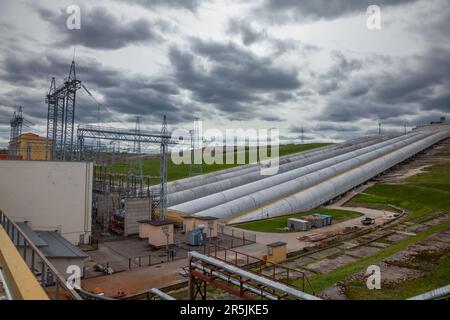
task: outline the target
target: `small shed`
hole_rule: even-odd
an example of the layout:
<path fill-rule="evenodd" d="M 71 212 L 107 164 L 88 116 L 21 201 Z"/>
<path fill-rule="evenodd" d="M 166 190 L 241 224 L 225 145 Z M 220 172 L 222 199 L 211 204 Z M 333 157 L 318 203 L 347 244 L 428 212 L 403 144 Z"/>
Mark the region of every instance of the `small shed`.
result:
<path fill-rule="evenodd" d="M 67 279 L 73 273 L 67 273 L 67 268 L 70 266 L 75 265 L 80 268 L 82 278 L 84 275 L 84 262 L 88 257 L 88 255 L 77 247 L 72 244 L 63 237 L 58 232 L 52 231 L 36 231 L 36 234 L 48 245 L 42 247 L 42 251 L 45 256 L 61 274 L 61 275 Z"/>
<path fill-rule="evenodd" d="M 140 220 L 142 221 L 138 221 L 139 227 L 139 239 L 143 240 L 144 239 L 148 239 L 150 233 L 151 227 L 149 223 L 152 222 L 149 220 Z"/>
<path fill-rule="evenodd" d="M 324 223 L 324 226 L 327 226 L 332 224 L 332 216 L 318 213 L 315 213 L 311 215 L 314 216 L 322 218 Z"/>
<path fill-rule="evenodd" d="M 320 228 L 324 226 L 324 223 L 323 218 L 315 216 L 305 216 L 301 218 L 308 221 L 311 223 L 311 227 L 316 228 Z"/>
<path fill-rule="evenodd" d="M 289 218 L 287 227 L 291 230 L 296 231 L 307 231 L 311 229 L 311 225 L 310 221 L 306 220 L 299 219 L 295 218 Z"/>
<path fill-rule="evenodd" d="M 275 243 L 268 244 L 267 247 L 267 261 L 270 262 L 275 263 L 279 263 L 286 260 L 287 254 L 287 243 L 283 242 L 273 242 Z"/>
<path fill-rule="evenodd" d="M 148 242 L 152 247 L 159 248 L 163 247 L 167 245 L 174 245 L 174 226 L 175 222 L 168 220 L 162 220 L 160 221 L 148 221 L 147 223 L 148 227 L 147 232 L 148 238 Z"/>
<path fill-rule="evenodd" d="M 28 222 L 18 222 L 17 225 L 28 238 L 42 253 L 66 280 L 72 273 L 68 274 L 66 269 L 73 264 L 79 267 L 82 277 L 84 274 L 84 262 L 88 256 L 87 254 L 67 240 L 56 231 L 36 231 L 32 229 Z M 29 266 L 34 262 L 35 268 L 39 268 L 41 260 L 36 254 L 33 258 L 31 248 L 27 243 L 26 252 L 26 261 Z M 20 247 L 24 247 L 24 240 L 21 236 L 17 243 L 17 234 L 15 234 L 15 242 Z"/>

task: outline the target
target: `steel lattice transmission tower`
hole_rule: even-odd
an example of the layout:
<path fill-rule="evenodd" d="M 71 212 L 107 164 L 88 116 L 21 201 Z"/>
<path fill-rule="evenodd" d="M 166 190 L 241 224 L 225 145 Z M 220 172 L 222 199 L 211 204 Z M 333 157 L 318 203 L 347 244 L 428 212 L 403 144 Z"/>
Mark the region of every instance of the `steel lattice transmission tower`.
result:
<path fill-rule="evenodd" d="M 129 159 L 129 169 L 128 174 L 130 178 L 133 176 L 137 178 L 137 184 L 139 187 L 139 195 L 143 194 L 144 175 L 143 170 L 143 162 L 141 146 L 141 137 L 140 118 L 138 115 L 136 118 L 135 130 L 134 131 L 136 135 L 135 139 L 133 142 L 133 147 L 134 159 Z"/>
<path fill-rule="evenodd" d="M 24 120 L 22 111 L 22 107 L 19 107 L 18 112 L 14 111 L 13 117 L 10 122 L 10 129 L 11 127 L 9 146 L 9 155 L 11 159 L 17 159 L 21 152 L 20 147 L 18 144 L 18 140 L 20 136 L 22 133 L 22 127 Z"/>
<path fill-rule="evenodd" d="M 75 117 L 76 93 L 81 87 L 81 81 L 77 79 L 75 64 L 73 60 L 70 68 L 68 77 L 61 86 L 56 87 L 55 78 L 52 78 L 51 84 L 46 99 L 48 106 L 47 129 L 47 150 L 49 150 L 51 143 L 51 160 L 66 160 L 71 161 L 74 157 L 74 125 Z M 48 151 L 46 157 L 48 159 Z"/>

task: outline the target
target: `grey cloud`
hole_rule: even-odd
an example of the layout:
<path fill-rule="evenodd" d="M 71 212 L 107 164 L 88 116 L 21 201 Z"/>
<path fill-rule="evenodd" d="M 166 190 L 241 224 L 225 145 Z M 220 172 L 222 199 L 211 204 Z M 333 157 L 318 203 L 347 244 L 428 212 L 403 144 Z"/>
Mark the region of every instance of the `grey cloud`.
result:
<path fill-rule="evenodd" d="M 241 36 L 242 41 L 245 45 L 249 45 L 255 42 L 263 40 L 268 38 L 267 32 L 264 30 L 256 30 L 247 20 L 235 19 L 230 19 L 228 27 L 228 34 L 237 34 Z"/>
<path fill-rule="evenodd" d="M 192 92 L 194 100 L 213 105 L 223 112 L 227 112 L 230 117 L 240 116 L 246 119 L 254 117 L 260 106 L 264 104 L 264 95 L 272 95 L 282 92 L 295 90 L 301 87 L 296 71 L 288 71 L 273 65 L 269 57 L 258 57 L 246 50 L 232 43 L 207 42 L 192 38 L 191 52 L 182 51 L 172 46 L 169 54 L 171 62 L 174 67 L 174 74 L 180 86 Z M 207 67 L 200 64 L 197 55 L 207 60 Z"/>
<path fill-rule="evenodd" d="M 329 132 L 327 131 L 342 132 L 350 132 L 359 131 L 360 127 L 356 125 L 350 124 L 346 124 L 326 123 L 322 123 L 322 122 L 315 126 L 314 127 L 314 131 L 322 131 Z"/>
<path fill-rule="evenodd" d="M 259 10 L 265 18 L 275 23 L 296 22 L 300 22 L 301 23 L 321 19 L 334 19 L 343 16 L 356 13 L 365 14 L 368 6 L 375 4 L 381 7 L 393 6 L 413 2 L 416 0 L 380 0 L 375 3 L 369 0 L 361 1 L 335 0 L 330 1 L 326 0 L 264 0 Z"/>
<path fill-rule="evenodd" d="M 158 7 L 161 7 L 175 9 L 187 9 L 191 11 L 197 10 L 200 5 L 205 2 L 208 2 L 208 0 L 120 0 L 118 1 L 125 2 L 128 4 L 132 4 L 139 5 L 146 8 L 150 9 L 154 9 Z"/>
<path fill-rule="evenodd" d="M 127 116 L 142 115 L 150 122 L 160 123 L 163 114 L 167 114 L 172 124 L 193 120 L 193 113 L 202 110 L 196 103 L 187 105 L 178 99 L 179 89 L 169 78 L 164 79 L 137 74 L 128 74 L 120 70 L 107 67 L 95 60 L 81 56 L 77 60 L 77 75 L 90 91 L 95 91 L 106 97 L 103 105 L 108 107 L 109 112 L 102 106 L 102 122 L 111 122 L 124 121 Z M 0 98 L 0 106 L 22 105 L 26 116 L 37 119 L 41 124 L 45 122 L 47 110 L 45 103 L 45 95 L 48 89 L 51 76 L 56 76 L 57 84 L 61 83 L 63 78 L 67 76 L 70 62 L 59 55 L 41 56 L 34 55 L 12 60 L 14 64 L 5 65 L 0 73 L 0 78 L 10 83 L 14 88 L 3 94 Z M 97 104 L 81 89 L 77 96 L 77 121 L 83 123 L 96 122 Z M 34 89 L 23 90 L 24 83 Z M 16 77 L 17 72 L 21 74 L 26 74 L 26 77 Z M 2 121 L 9 121 L 2 117 Z"/>
<path fill-rule="evenodd" d="M 125 20 L 117 15 L 112 13 L 105 7 L 94 7 L 90 9 L 83 7 L 81 11 L 81 29 L 77 30 L 70 30 L 66 28 L 66 20 L 68 16 L 64 10 L 52 10 L 35 6 L 40 17 L 51 25 L 53 32 L 61 38 L 60 43 L 66 45 L 82 45 L 89 48 L 109 50 L 122 48 L 133 44 L 137 45 L 151 42 L 152 41 L 161 41 L 162 37 L 160 36 L 159 31 L 165 28 L 166 24 L 161 21 L 150 22 L 149 20 L 142 18 Z"/>
<path fill-rule="evenodd" d="M 296 39 L 280 39 L 270 35 L 265 28 L 261 27 L 257 28 L 253 25 L 251 19 L 233 18 L 228 21 L 227 33 L 232 36 L 237 35 L 241 38 L 243 44 L 246 46 L 259 42 L 264 42 L 270 46 L 274 52 L 274 57 L 288 52 L 295 51 L 297 55 L 305 56 L 316 52 L 321 49 L 316 46 L 304 43 Z"/>
<path fill-rule="evenodd" d="M 263 114 L 259 116 L 259 119 L 270 122 L 277 122 L 283 121 L 287 120 L 278 115 L 272 114 Z"/>
<path fill-rule="evenodd" d="M 328 72 L 324 74 L 319 77 L 319 85 L 318 92 L 323 95 L 326 95 L 334 91 L 338 90 L 341 86 L 343 82 L 351 77 L 352 72 L 359 70 L 363 67 L 363 62 L 359 60 L 352 58 L 347 58 L 340 52 L 335 51 L 331 54 L 335 63 Z"/>

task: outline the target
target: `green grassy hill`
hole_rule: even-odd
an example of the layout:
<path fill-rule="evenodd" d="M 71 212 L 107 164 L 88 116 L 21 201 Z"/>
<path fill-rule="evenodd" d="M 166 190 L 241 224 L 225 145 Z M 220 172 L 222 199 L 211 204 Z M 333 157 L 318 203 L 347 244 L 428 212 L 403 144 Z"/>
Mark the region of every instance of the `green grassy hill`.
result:
<path fill-rule="evenodd" d="M 358 195 L 352 199 L 350 205 L 378 204 L 385 205 L 394 205 L 411 211 L 410 219 L 419 218 L 431 212 L 437 211 L 450 212 L 450 163 L 433 165 L 431 171 L 413 176 L 409 178 L 406 184 L 378 184 L 368 189 L 362 194 Z"/>

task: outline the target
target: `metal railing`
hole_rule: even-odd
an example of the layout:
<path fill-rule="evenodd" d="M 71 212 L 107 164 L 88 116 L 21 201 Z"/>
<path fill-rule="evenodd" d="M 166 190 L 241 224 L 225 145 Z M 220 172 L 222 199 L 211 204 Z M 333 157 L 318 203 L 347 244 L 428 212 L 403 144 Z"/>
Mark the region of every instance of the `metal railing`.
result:
<path fill-rule="evenodd" d="M 159 297 L 161 301 L 162 300 L 176 300 L 175 298 L 169 295 L 161 290 L 157 288 L 152 288 L 149 292 L 149 296 L 152 296 L 151 300 L 156 300 L 156 297 Z M 149 298 L 148 300 L 150 300 Z"/>
<path fill-rule="evenodd" d="M 306 300 L 322 300 L 313 295 L 304 292 L 280 282 L 269 279 L 263 276 L 235 266 L 213 257 L 204 255 L 194 251 L 189 253 L 189 300 L 194 300 L 199 294 L 204 301 L 207 297 L 207 283 L 236 296 L 246 299 L 266 298 L 273 300 L 285 299 L 291 297 L 295 299 Z"/>
<path fill-rule="evenodd" d="M 0 223 L 3 227 L 18 251 L 20 253 L 30 269 L 35 276 L 40 277 L 40 283 L 43 288 L 54 286 L 55 300 L 61 300 L 63 291 L 66 294 L 67 298 L 77 300 L 82 300 L 81 296 L 72 288 L 68 286 L 65 279 L 56 269 L 45 256 L 33 243 L 22 230 L 18 227 L 16 223 L 9 218 L 4 212 L 0 210 Z M 29 266 L 27 262 L 27 254 L 31 254 Z M 40 267 L 40 271 L 37 267 Z"/>
<path fill-rule="evenodd" d="M 315 292 L 305 272 L 261 259 L 244 253 L 218 246 L 210 246 L 207 251 L 208 251 L 207 255 L 230 265 L 247 270 L 253 273 L 272 280 L 280 282 L 292 287 L 300 289 L 304 292 L 306 288 L 315 295 Z"/>
<path fill-rule="evenodd" d="M 410 298 L 406 300 L 441 300 L 450 299 L 450 284 L 446 286 L 442 287 Z"/>

